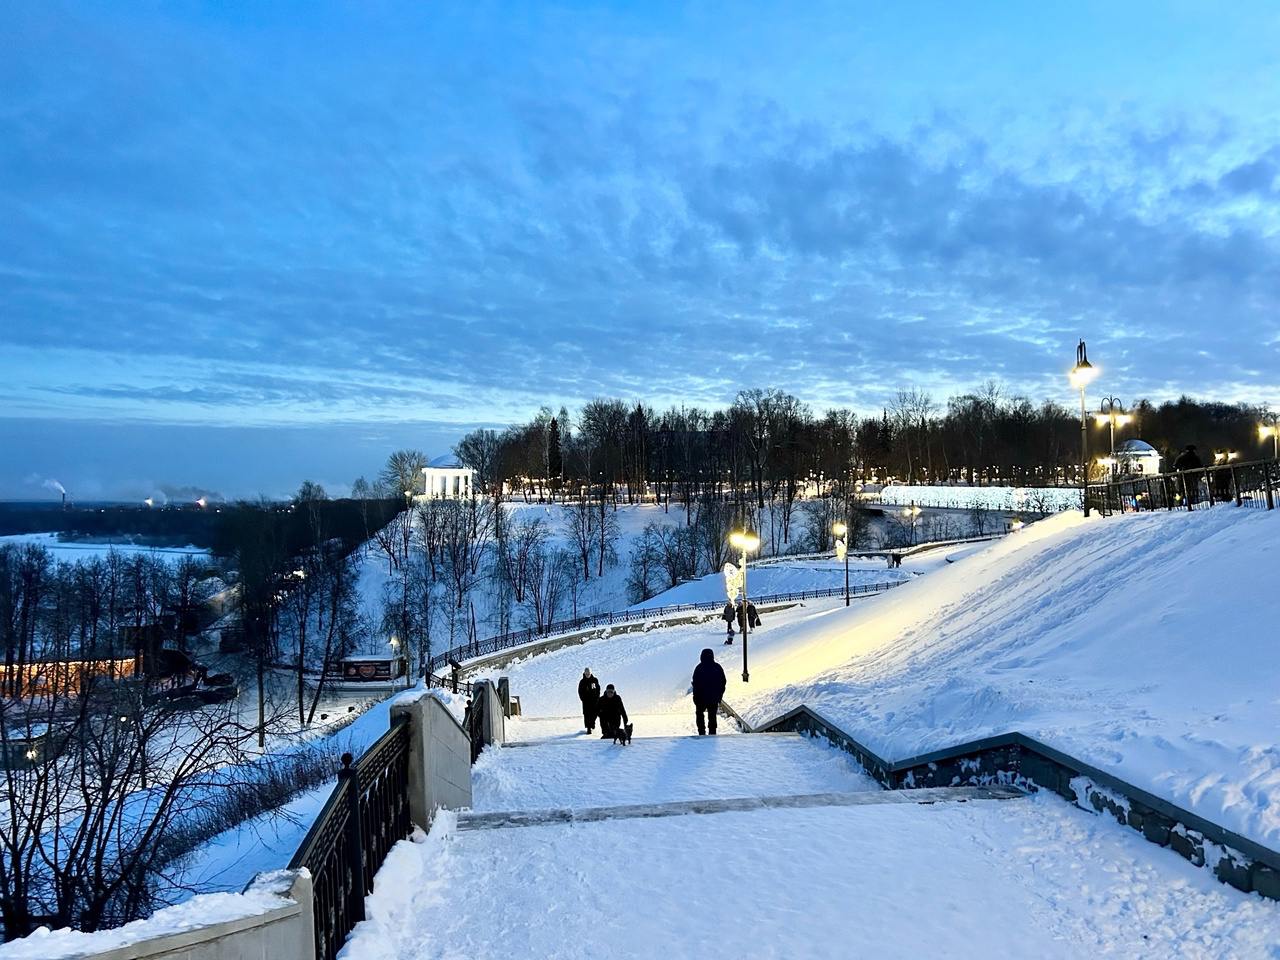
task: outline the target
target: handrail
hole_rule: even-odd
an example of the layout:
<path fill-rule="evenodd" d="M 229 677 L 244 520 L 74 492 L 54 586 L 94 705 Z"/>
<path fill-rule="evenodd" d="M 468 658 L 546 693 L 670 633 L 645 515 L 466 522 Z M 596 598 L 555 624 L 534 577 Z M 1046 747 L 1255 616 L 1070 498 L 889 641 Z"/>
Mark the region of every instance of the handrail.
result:
<path fill-rule="evenodd" d="M 717 600 L 647 608 L 634 608 L 554 622 L 542 629 L 531 627 L 456 646 L 430 658 L 427 664 L 428 674 L 454 661 L 461 662 L 560 634 L 598 627 L 640 621 L 676 613 L 721 610 L 726 601 Z M 750 597 L 752 604 L 760 605 L 844 596 L 847 590 L 842 586 L 819 589 Z M 900 580 L 849 586 L 848 592 L 852 597 L 884 592 L 908 582 Z"/>
<path fill-rule="evenodd" d="M 1280 485 L 1280 463 L 1274 460 L 1258 460 L 1241 463 L 1229 461 L 1187 470 L 1147 475 L 1137 474 L 1114 477 L 1106 482 L 1089 484 L 1086 489 L 1086 503 L 1101 514 L 1181 509 L 1193 510 L 1231 501 L 1241 507 L 1274 509 Z"/>

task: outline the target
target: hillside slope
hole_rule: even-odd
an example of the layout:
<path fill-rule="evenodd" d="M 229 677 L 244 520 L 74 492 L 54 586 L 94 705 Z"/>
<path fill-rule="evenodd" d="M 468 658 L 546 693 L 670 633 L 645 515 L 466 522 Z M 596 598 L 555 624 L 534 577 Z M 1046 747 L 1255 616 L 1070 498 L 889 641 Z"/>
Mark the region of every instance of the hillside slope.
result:
<path fill-rule="evenodd" d="M 759 723 L 803 702 L 820 711 L 888 758 L 896 759 L 981 736 L 1017 730 L 1055 745 L 1266 845 L 1280 849 L 1280 524 L 1280 514 L 1226 507 L 1201 512 L 1084 519 L 1078 512 L 1059 515 L 879 598 L 784 627 L 756 648 L 749 686 L 732 677 L 727 698 Z"/>

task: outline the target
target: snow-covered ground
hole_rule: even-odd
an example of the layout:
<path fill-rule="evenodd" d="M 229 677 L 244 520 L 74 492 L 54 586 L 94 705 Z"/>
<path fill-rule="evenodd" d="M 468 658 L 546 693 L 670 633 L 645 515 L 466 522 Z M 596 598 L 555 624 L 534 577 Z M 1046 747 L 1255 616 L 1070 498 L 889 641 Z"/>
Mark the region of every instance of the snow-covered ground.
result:
<path fill-rule="evenodd" d="M 125 542 L 111 543 L 92 541 L 60 540 L 58 533 L 32 533 L 0 536 L 0 546 L 7 544 L 38 544 L 49 550 L 56 561 L 71 563 L 89 559 L 105 557 L 111 551 L 123 556 L 146 555 L 178 562 L 185 556 L 208 559 L 209 551 L 195 546 L 173 547 L 152 547 Z"/>
<path fill-rule="evenodd" d="M 887 594 L 820 615 L 780 621 L 753 645 L 751 684 L 745 686 L 731 673 L 727 698 L 753 722 L 766 721 L 804 702 L 892 760 L 975 738 L 1018 729 L 1274 849 L 1280 846 L 1280 668 L 1275 642 L 1280 603 L 1275 578 L 1280 551 L 1280 513 L 1226 507 L 1194 513 L 1163 513 L 1085 519 L 1076 511 L 1050 518 Z"/>
<path fill-rule="evenodd" d="M 880 494 L 880 503 L 902 505 L 913 503 L 922 507 L 968 509 L 975 506 L 986 509 L 1017 512 L 1050 513 L 1080 508 L 1080 489 L 1067 487 L 947 486 L 891 484 L 884 487 Z"/>
<path fill-rule="evenodd" d="M 1077 957 L 1274 959 L 1280 938 L 1280 912 L 1274 904 L 1238 893 L 1109 819 L 1077 811 L 1053 796 L 1008 801 L 784 809 L 458 832 L 453 815 L 443 814 L 429 836 L 397 845 L 378 874 L 366 914 L 341 955 L 348 960 L 422 960 L 459 957 L 634 958 L 904 958 Z"/>
<path fill-rule="evenodd" d="M 637 796 L 647 803 L 881 789 L 847 753 L 797 735 L 719 736 L 690 736 L 638 738 L 626 747 L 586 735 L 527 747 L 484 751 L 473 770 L 473 809 L 479 812 L 610 806 L 637 802 Z"/>

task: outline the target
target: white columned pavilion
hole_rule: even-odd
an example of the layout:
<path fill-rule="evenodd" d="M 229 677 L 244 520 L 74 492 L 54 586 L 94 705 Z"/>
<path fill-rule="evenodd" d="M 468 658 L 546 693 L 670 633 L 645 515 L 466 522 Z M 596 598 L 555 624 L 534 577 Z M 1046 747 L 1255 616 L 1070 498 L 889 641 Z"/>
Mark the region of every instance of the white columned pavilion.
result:
<path fill-rule="evenodd" d="M 464 499 L 472 497 L 474 470 L 463 466 L 452 454 L 433 458 L 422 471 L 424 486 L 420 496 L 427 499 Z"/>

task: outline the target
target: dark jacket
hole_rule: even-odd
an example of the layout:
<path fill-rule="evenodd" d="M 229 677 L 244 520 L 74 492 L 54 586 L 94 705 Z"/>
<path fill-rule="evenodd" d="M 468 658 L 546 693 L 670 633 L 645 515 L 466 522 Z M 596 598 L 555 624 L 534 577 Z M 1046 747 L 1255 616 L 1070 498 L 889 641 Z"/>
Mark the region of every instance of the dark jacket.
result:
<path fill-rule="evenodd" d="M 695 668 L 692 678 L 693 697 L 695 705 L 705 707 L 718 705 L 722 698 L 726 687 L 726 677 L 720 664 L 715 661 L 712 650 L 708 648 L 702 651 L 699 664 Z"/>
<path fill-rule="evenodd" d="M 733 604 L 727 602 L 722 612 L 721 619 L 730 624 L 735 620 L 735 610 Z"/>
<path fill-rule="evenodd" d="M 580 700 L 583 704 L 594 703 L 598 701 L 601 694 L 599 680 L 596 676 L 584 677 L 580 680 L 578 687 L 578 695 Z"/>
<path fill-rule="evenodd" d="M 602 694 L 597 704 L 598 717 L 603 727 L 617 727 L 622 722 L 630 722 L 621 697 L 616 693 L 611 697 Z"/>
<path fill-rule="evenodd" d="M 747 607 L 748 618 L 753 629 L 759 627 L 761 624 L 761 620 L 753 603 L 748 602 Z"/>
<path fill-rule="evenodd" d="M 1176 471 L 1183 471 L 1199 469 L 1203 467 L 1203 463 L 1198 456 L 1195 450 L 1187 449 L 1182 452 L 1175 460 L 1173 466 Z"/>

